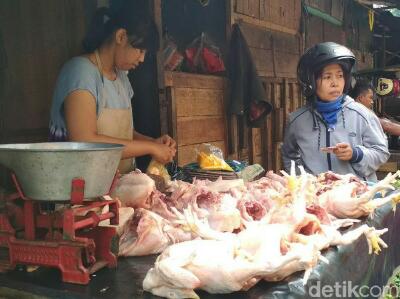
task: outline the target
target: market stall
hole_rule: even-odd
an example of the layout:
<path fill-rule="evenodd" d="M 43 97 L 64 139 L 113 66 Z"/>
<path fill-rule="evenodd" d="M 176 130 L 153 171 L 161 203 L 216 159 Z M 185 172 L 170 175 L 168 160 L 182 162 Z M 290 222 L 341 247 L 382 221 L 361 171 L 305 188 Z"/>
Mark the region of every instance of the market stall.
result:
<path fill-rule="evenodd" d="M 273 283 L 261 282 L 248 291 L 224 295 L 218 294 L 212 295 L 205 292 L 197 292 L 201 298 L 247 298 L 256 299 L 279 298 L 313 298 L 312 296 L 317 289 L 311 289 L 312 286 L 328 286 L 334 287 L 337 283 L 341 285 L 345 283 L 347 288 L 352 283 L 352 287 L 365 285 L 370 287 L 375 286 L 383 287 L 391 276 L 396 267 L 400 262 L 400 253 L 396 246 L 399 241 L 400 231 L 400 220 L 399 213 L 393 213 L 391 205 L 387 204 L 376 211 L 374 218 L 362 221 L 378 228 L 388 228 L 389 230 L 382 238 L 390 247 L 385 249 L 377 256 L 368 254 L 367 242 L 362 237 L 353 244 L 327 250 L 324 254 L 330 261 L 329 265 L 321 263 L 315 268 L 306 286 L 302 285 L 302 273 L 298 273 L 281 282 Z M 146 257 L 139 257 L 119 258 L 117 269 L 105 269 L 91 276 L 90 285 L 84 286 L 62 283 L 60 279 L 60 275 L 57 270 L 41 269 L 31 273 L 16 270 L 6 275 L 0 275 L 0 289 L 3 294 L 16 294 L 20 298 L 24 291 L 32 295 L 59 298 L 155 298 L 157 297 L 143 291 L 142 282 L 148 270 L 153 266 L 156 256 L 148 256 Z M 339 291 L 343 293 L 343 286 Z M 331 298 L 335 298 L 334 292 Z M 313 296 L 317 298 L 321 296 Z"/>

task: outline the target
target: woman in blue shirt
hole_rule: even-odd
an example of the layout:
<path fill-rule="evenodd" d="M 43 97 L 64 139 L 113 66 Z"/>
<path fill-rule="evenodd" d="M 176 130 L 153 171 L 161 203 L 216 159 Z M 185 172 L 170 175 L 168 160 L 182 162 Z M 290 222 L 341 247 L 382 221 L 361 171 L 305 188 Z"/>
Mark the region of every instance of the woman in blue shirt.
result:
<path fill-rule="evenodd" d="M 132 1 L 126 1 L 118 12 L 111 14 L 107 8 L 99 8 L 96 13 L 92 24 L 83 42 L 86 54 L 73 58 L 64 65 L 59 75 L 54 93 L 50 121 L 50 138 L 55 141 L 75 141 L 117 143 L 125 145 L 119 169 L 123 174 L 132 170 L 134 157 L 148 154 L 161 163 L 166 163 L 172 160 L 176 151 L 175 141 L 167 135 L 154 139 L 136 132 L 133 127 L 131 100 L 133 91 L 126 72 L 135 68 L 144 61 L 146 51 L 155 51 L 158 47 L 158 34 L 154 23 L 143 11 L 132 7 Z"/>

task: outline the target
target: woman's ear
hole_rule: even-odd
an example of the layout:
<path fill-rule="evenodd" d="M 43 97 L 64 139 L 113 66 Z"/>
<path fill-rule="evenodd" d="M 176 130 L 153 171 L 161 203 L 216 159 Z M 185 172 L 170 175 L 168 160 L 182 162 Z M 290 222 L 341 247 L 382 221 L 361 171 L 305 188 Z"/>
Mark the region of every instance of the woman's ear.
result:
<path fill-rule="evenodd" d="M 115 33 L 115 41 L 117 45 L 123 45 L 128 41 L 127 34 L 126 30 L 122 28 L 119 28 Z"/>

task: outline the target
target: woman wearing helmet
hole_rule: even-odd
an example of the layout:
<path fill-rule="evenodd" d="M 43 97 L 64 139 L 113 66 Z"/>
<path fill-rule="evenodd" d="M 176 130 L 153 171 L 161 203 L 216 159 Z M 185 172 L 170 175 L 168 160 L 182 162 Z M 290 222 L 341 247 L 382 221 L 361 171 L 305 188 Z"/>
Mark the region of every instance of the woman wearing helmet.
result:
<path fill-rule="evenodd" d="M 373 181 L 377 180 L 375 172 L 389 157 L 386 137 L 377 117 L 367 108 L 346 95 L 351 85 L 351 70 L 355 62 L 355 56 L 350 50 L 343 46 L 332 42 L 327 42 L 318 44 L 307 50 L 300 60 L 297 68 L 298 78 L 307 100 L 307 104 L 290 115 L 285 134 L 284 143 L 282 147 L 282 156 L 285 169 L 289 170 L 292 159 L 299 165 L 303 165 L 306 170 L 314 175 L 330 170 L 340 174 L 352 173 L 366 180 Z"/>

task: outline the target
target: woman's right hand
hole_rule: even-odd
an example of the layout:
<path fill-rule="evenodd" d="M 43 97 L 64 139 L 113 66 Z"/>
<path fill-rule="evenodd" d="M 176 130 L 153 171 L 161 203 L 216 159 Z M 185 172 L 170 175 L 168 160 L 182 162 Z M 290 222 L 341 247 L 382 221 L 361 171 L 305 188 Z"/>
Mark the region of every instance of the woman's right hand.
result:
<path fill-rule="evenodd" d="M 157 161 L 163 164 L 165 164 L 172 161 L 175 155 L 176 151 L 176 149 L 168 146 L 164 144 L 156 143 L 154 143 L 152 157 Z"/>

